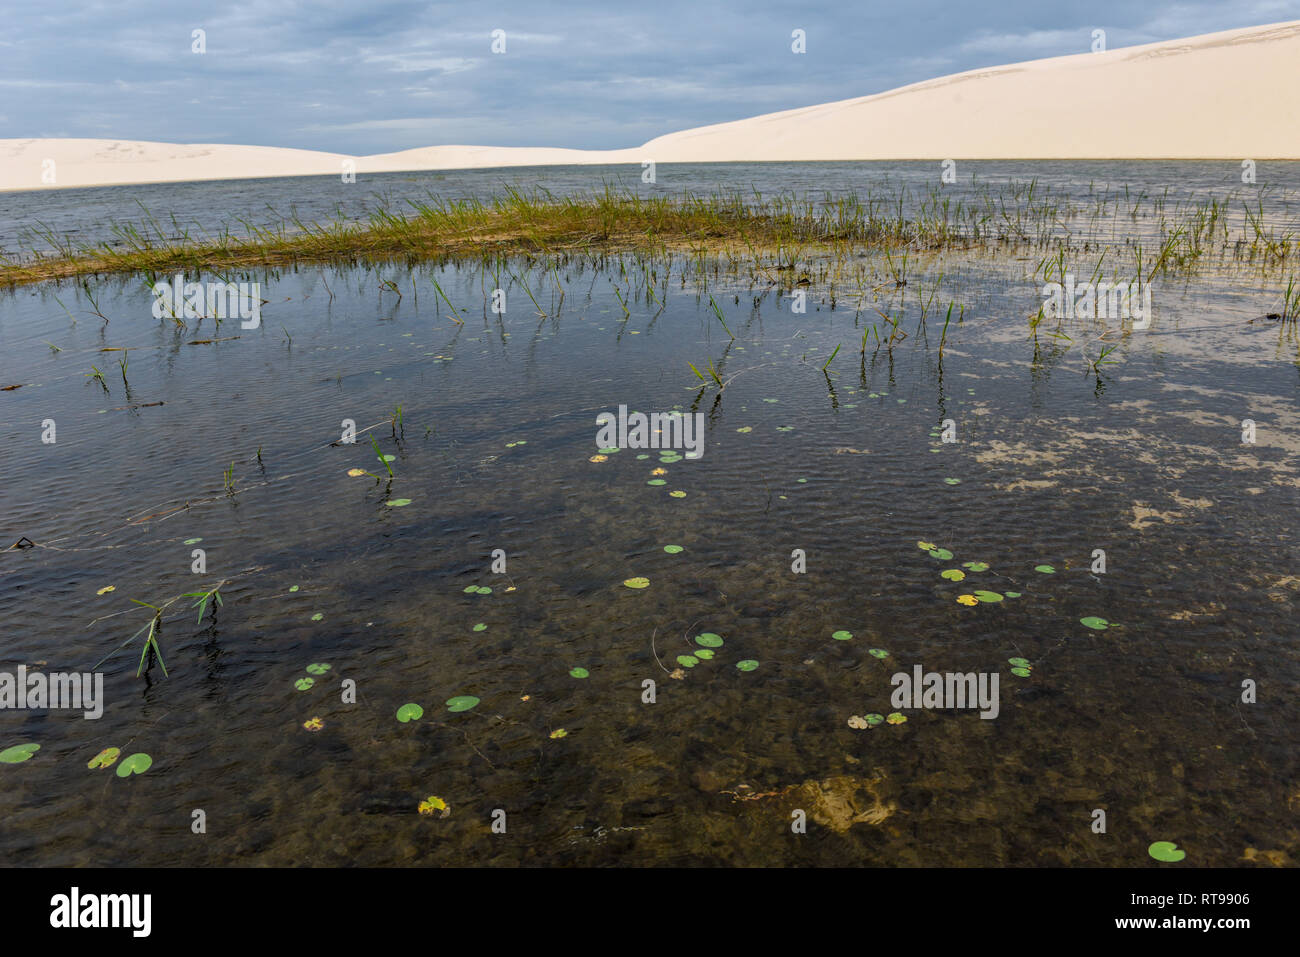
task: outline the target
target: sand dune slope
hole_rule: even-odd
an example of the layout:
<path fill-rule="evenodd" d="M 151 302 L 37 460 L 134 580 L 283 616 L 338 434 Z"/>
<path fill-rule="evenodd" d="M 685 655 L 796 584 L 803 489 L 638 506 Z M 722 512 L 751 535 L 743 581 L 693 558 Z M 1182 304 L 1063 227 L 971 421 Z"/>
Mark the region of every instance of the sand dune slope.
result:
<path fill-rule="evenodd" d="M 1039 60 L 953 75 L 873 95 L 668 134 L 635 148 L 601 151 L 470 146 L 437 146 L 363 157 L 270 147 L 195 145 L 84 139 L 0 139 L 0 186 L 2 190 L 340 173 L 350 161 L 358 173 L 561 164 L 887 159 L 1098 158 L 1137 159 L 1300 159 L 1300 20 L 1110 51 Z M 42 182 L 53 160 L 54 183 Z"/>

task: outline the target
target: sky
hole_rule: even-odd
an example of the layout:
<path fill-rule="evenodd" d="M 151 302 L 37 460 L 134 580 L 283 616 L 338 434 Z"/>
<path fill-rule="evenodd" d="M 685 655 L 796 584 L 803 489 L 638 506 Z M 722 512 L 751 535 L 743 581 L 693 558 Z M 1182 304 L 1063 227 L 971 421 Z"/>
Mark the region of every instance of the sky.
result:
<path fill-rule="evenodd" d="M 598 0 L 426 3 L 391 0 L 238 0 L 204 5 L 177 0 L 54 1 L 5 5 L 0 36 L 0 138 L 76 137 L 281 146 L 368 155 L 430 145 L 560 146 L 588 149 L 632 147 L 667 132 L 879 92 L 963 70 L 1089 51 L 1094 30 L 1104 30 L 1108 49 L 1300 18 L 1300 0 L 1219 2 L 996 0 L 841 0 L 823 3 L 714 0 Z M 791 51 L 795 29 L 805 32 L 806 53 Z M 193 53 L 193 30 L 203 29 L 206 53 Z M 505 53 L 492 52 L 494 30 L 505 31 Z"/>

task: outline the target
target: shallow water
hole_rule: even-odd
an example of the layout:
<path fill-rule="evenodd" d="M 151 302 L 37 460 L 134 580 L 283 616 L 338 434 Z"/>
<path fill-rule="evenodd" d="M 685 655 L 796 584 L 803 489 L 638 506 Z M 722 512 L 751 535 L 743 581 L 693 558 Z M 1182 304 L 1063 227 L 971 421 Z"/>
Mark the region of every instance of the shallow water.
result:
<path fill-rule="evenodd" d="M 169 606 L 160 640 L 164 660 L 138 679 L 139 637 L 105 663 L 107 710 L 97 722 L 62 712 L 0 711 L 0 746 L 40 743 L 30 761 L 0 765 L 0 855 L 10 864 L 503 864 L 1147 865 L 1150 842 L 1175 841 L 1195 866 L 1295 860 L 1298 767 L 1296 506 L 1300 493 L 1300 351 L 1293 328 L 1255 319 L 1275 306 L 1275 285 L 1233 273 L 1160 285 L 1151 329 L 1108 332 L 1116 362 L 1088 375 L 1101 329 L 1081 322 L 1060 327 L 1071 339 L 1026 335 L 1040 295 L 1029 264 L 974 255 L 925 260 L 913 287 L 944 275 L 938 320 L 907 300 L 906 341 L 860 353 L 864 325 L 873 319 L 813 288 L 807 312 L 723 273 L 702 297 L 678 260 L 654 299 L 636 295 L 620 260 L 523 275 L 547 317 L 512 282 L 504 317 L 487 312 L 493 279 L 474 268 L 303 270 L 263 276 L 262 327 L 155 320 L 139 280 L 98 283 L 99 320 L 77 288 L 40 285 L 0 298 L 0 386 L 0 426 L 4 547 L 24 536 L 37 546 L 0 552 L 0 624 L 7 638 L 2 669 L 88 670 L 149 620 L 132 598 L 157 604 L 222 581 L 223 607 L 199 624 L 188 600 Z M 706 413 L 705 455 L 670 463 L 657 487 L 658 453 L 624 449 L 594 463 L 597 413 L 618 408 Z M 928 671 L 1000 673 L 1000 715 L 892 707 L 890 677 L 917 665 Z M 153 756 L 148 773 L 125 779 L 85 764 L 105 746 Z M 704 631 L 724 638 L 713 659 L 678 668 Z M 850 717 L 899 710 L 908 721 L 855 730 Z M 720 396 L 689 370 L 713 359 L 727 384 Z M 344 418 L 370 429 L 353 445 L 336 445 Z M 429 794 L 451 805 L 446 819 L 416 813 Z M 433 277 L 464 314 L 459 326 L 435 298 Z M 956 598 L 980 588 L 1008 597 L 968 607 Z M 443 703 L 457 694 L 481 698 L 473 710 L 451 714 Z M 305 691 L 294 688 L 313 662 L 332 666 Z M 423 719 L 399 724 L 394 714 L 407 701 L 423 706 Z M 808 834 L 790 833 L 793 810 L 808 812 Z M 368 445 L 395 456 L 391 482 Z M 1258 703 L 1241 702 L 1242 680 L 1258 682 Z M 938 573 L 986 562 L 958 583 Z M 193 809 L 206 811 L 207 834 L 191 833 Z M 1091 832 L 1095 808 L 1107 811 L 1108 833 Z M 41 444 L 43 420 L 56 420 L 57 442 Z M 191 572 L 193 548 L 206 550 L 206 573 Z M 792 550 L 806 551 L 807 573 L 792 573 Z M 1010 657 L 1032 662 L 1027 678 L 1011 674 Z M 341 702 L 342 680 L 356 681 L 356 703 Z M 493 550 L 506 551 L 506 574 L 492 572 Z M 947 300 L 963 308 L 940 334 Z M 932 437 L 951 418 L 957 442 Z M 714 295 L 735 341 L 712 314 Z"/>

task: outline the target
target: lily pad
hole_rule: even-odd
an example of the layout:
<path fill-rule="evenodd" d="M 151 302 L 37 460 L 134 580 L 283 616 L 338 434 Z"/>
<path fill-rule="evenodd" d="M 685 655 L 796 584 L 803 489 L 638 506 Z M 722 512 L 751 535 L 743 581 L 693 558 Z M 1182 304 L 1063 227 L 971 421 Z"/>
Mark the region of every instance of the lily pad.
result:
<path fill-rule="evenodd" d="M 683 654 L 677 656 L 676 659 L 677 663 L 682 666 L 688 668 L 693 668 L 698 664 L 699 660 L 696 656 Z"/>
<path fill-rule="evenodd" d="M 693 653 L 694 656 L 701 660 L 712 660 L 715 653 L 713 650 L 706 648 L 696 649 Z"/>
<path fill-rule="evenodd" d="M 1012 667 L 1011 673 L 1019 677 L 1030 677 L 1031 673 L 1030 669 L 1023 667 Z"/>
<path fill-rule="evenodd" d="M 989 565 L 985 563 L 972 561 L 963 563 L 963 567 L 971 571 L 978 572 L 986 571 L 989 569 Z"/>
<path fill-rule="evenodd" d="M 940 577 L 953 582 L 961 582 L 966 576 L 965 572 L 958 569 L 948 569 L 940 572 Z"/>
<path fill-rule="evenodd" d="M 623 583 L 626 587 L 634 589 L 643 589 L 649 586 L 650 582 L 648 578 L 641 576 L 626 579 Z"/>
<path fill-rule="evenodd" d="M 305 670 L 310 674 L 319 676 L 324 674 L 331 669 L 331 665 L 327 663 L 314 663 L 307 666 Z"/>
<path fill-rule="evenodd" d="M 1056 570 L 1052 565 L 1044 564 L 1035 566 L 1034 570 L 1043 574 L 1054 574 Z"/>
<path fill-rule="evenodd" d="M 426 816 L 433 816 L 435 814 L 441 818 L 447 817 L 450 813 L 450 809 L 444 799 L 435 795 L 430 795 L 420 802 L 417 808 L 419 814 Z"/>
<path fill-rule="evenodd" d="M 191 538 L 186 540 L 185 540 L 183 544 L 190 545 L 197 544 L 202 542 L 203 538 Z"/>
<path fill-rule="evenodd" d="M 877 648 L 868 649 L 869 654 L 878 659 L 883 659 L 889 656 L 889 652 L 883 649 Z"/>
<path fill-rule="evenodd" d="M 14 764 L 23 762 L 31 758 L 35 752 L 39 750 L 41 746 L 35 743 L 25 743 L 18 745 L 12 746 L 0 752 L 0 763 Z"/>
<path fill-rule="evenodd" d="M 1175 843 L 1166 841 L 1158 841 L 1151 844 L 1148 849 L 1148 854 L 1157 861 L 1172 863 L 1182 861 L 1186 856 L 1185 851 L 1179 849 Z"/>
<path fill-rule="evenodd" d="M 300 691 L 305 691 L 309 690 L 314 686 L 315 678 L 305 677 L 295 680 L 294 687 Z"/>
<path fill-rule="evenodd" d="M 947 485 L 954 486 L 960 483 L 961 479 L 953 478 L 945 478 L 944 480 Z"/>
<path fill-rule="evenodd" d="M 1008 662 L 1015 667 L 1029 667 L 1030 663 L 1028 660 L 1022 657 L 1014 657 L 1008 659 Z"/>
<path fill-rule="evenodd" d="M 1110 623 L 1106 619 L 1094 616 L 1091 616 L 1080 619 L 1080 623 L 1091 629 L 1100 631 L 1108 628 Z"/>
<path fill-rule="evenodd" d="M 864 718 L 869 727 L 874 727 L 885 721 L 884 716 L 878 713 L 870 713 L 864 716 Z"/>
<path fill-rule="evenodd" d="M 323 620 L 324 614 L 319 612 L 312 615 L 310 620 L 315 622 Z"/>
<path fill-rule="evenodd" d="M 144 774 L 152 765 L 152 757 L 146 753 L 139 752 L 122 759 L 118 765 L 116 773 L 118 777 L 125 778 L 135 774 Z"/>
<path fill-rule="evenodd" d="M 413 703 L 406 703 L 397 710 L 396 715 L 397 720 L 402 723 L 409 723 L 410 721 L 419 720 L 424 714 L 423 708 L 419 704 Z"/>
<path fill-rule="evenodd" d="M 385 504 L 390 507 L 402 507 L 411 504 L 412 499 L 404 498 L 397 498 L 387 501 Z"/>
<path fill-rule="evenodd" d="M 1004 593 L 1005 597 L 1014 599 L 1021 597 L 1021 593 L 1014 591 L 1008 591 Z"/>
<path fill-rule="evenodd" d="M 669 491 L 669 495 L 675 498 L 682 498 L 686 497 L 687 492 L 678 490 Z"/>
<path fill-rule="evenodd" d="M 487 586 L 480 586 L 475 589 L 477 594 L 484 595 L 492 593 L 492 588 Z"/>
<path fill-rule="evenodd" d="M 480 703 L 480 698 L 470 695 L 459 695 L 448 699 L 446 703 L 448 710 L 454 713 L 464 712 L 472 709 Z"/>
<path fill-rule="evenodd" d="M 835 640 L 842 641 L 852 640 L 853 636 L 851 632 L 844 630 L 834 631 L 831 637 Z"/>
<path fill-rule="evenodd" d="M 663 552 L 670 554 L 679 554 L 684 550 L 683 546 L 670 544 L 663 547 Z"/>
<path fill-rule="evenodd" d="M 699 634 L 695 639 L 696 643 L 707 648 L 716 648 L 720 647 L 724 644 L 724 640 L 719 635 L 709 632 Z"/>
<path fill-rule="evenodd" d="M 647 481 L 646 484 L 650 486 L 661 486 L 667 484 L 666 480 L 661 478 L 656 478 Z"/>
<path fill-rule="evenodd" d="M 744 672 L 749 672 L 759 668 L 759 663 L 757 660 L 749 659 L 738 661 L 735 668 Z"/>
<path fill-rule="evenodd" d="M 480 632 L 484 631 L 488 628 L 485 623 L 478 623 L 474 625 L 472 630 L 475 632 Z"/>
<path fill-rule="evenodd" d="M 102 750 L 86 764 L 88 768 L 93 769 L 107 768 L 116 762 L 120 754 L 120 749 L 116 747 L 109 747 Z"/>
<path fill-rule="evenodd" d="M 931 557 L 942 560 L 949 560 L 953 557 L 953 553 L 946 549 L 940 548 L 936 548 L 927 552 Z"/>
<path fill-rule="evenodd" d="M 888 715 L 885 720 L 892 725 L 896 725 L 904 723 L 908 720 L 906 716 L 897 712 L 893 712 Z"/>
<path fill-rule="evenodd" d="M 1004 596 L 999 593 L 985 590 L 976 590 L 973 594 L 976 599 L 982 602 L 989 603 L 1001 602 Z"/>
<path fill-rule="evenodd" d="M 574 667 L 569 672 L 570 676 L 577 679 L 584 679 L 589 677 L 589 672 L 586 668 L 580 667 Z"/>

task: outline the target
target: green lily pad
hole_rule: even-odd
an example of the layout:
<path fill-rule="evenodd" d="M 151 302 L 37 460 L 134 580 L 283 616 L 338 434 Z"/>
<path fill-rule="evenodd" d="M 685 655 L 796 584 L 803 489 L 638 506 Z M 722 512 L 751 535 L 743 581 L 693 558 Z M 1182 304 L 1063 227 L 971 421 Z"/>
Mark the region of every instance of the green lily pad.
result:
<path fill-rule="evenodd" d="M 600 454 L 605 454 L 607 455 L 616 453 L 620 451 L 620 447 L 605 447 L 597 449 Z"/>
<path fill-rule="evenodd" d="M 331 665 L 327 663 L 312 663 L 307 666 L 305 670 L 312 675 L 323 675 L 331 669 Z"/>
<path fill-rule="evenodd" d="M 995 592 L 984 590 L 977 590 L 972 593 L 980 602 L 991 603 L 1001 602 L 1005 596 Z"/>
<path fill-rule="evenodd" d="M 883 659 L 889 656 L 889 652 L 883 649 L 877 648 L 868 649 L 869 654 L 878 659 Z"/>
<path fill-rule="evenodd" d="M 584 679 L 589 677 L 589 672 L 586 668 L 580 667 L 575 667 L 569 671 L 569 675 L 577 679 Z"/>
<path fill-rule="evenodd" d="M 1004 593 L 1005 597 L 1014 599 L 1021 597 L 1021 593 L 1014 591 L 1008 591 Z"/>
<path fill-rule="evenodd" d="M 839 630 L 832 633 L 831 637 L 835 640 L 840 641 L 852 640 L 853 636 L 851 632 L 844 630 Z"/>
<path fill-rule="evenodd" d="M 677 656 L 676 659 L 677 663 L 682 666 L 688 668 L 693 668 L 700 661 L 696 656 L 683 654 Z"/>
<path fill-rule="evenodd" d="M 1010 669 L 1012 674 L 1021 677 L 1031 677 L 1031 672 L 1028 668 L 1022 667 L 1014 667 Z"/>
<path fill-rule="evenodd" d="M 963 567 L 964 567 L 971 571 L 978 572 L 986 571 L 990 568 L 988 564 L 981 562 L 972 561 L 963 563 Z"/>
<path fill-rule="evenodd" d="M 953 478 L 945 478 L 944 480 L 947 485 L 954 486 L 960 483 L 961 479 Z"/>
<path fill-rule="evenodd" d="M 759 663 L 757 660 L 749 659 L 738 661 L 735 668 L 744 672 L 749 672 L 759 668 Z"/>
<path fill-rule="evenodd" d="M 950 581 L 957 582 L 964 580 L 967 574 L 958 569 L 948 569 L 940 572 L 940 577 Z"/>
<path fill-rule="evenodd" d="M 480 698 L 470 695 L 458 695 L 447 700 L 446 704 L 449 711 L 456 713 L 464 712 L 472 709 L 480 703 Z"/>
<path fill-rule="evenodd" d="M 488 628 L 485 623 L 478 623 L 474 625 L 472 630 L 475 632 L 480 632 L 484 631 Z"/>
<path fill-rule="evenodd" d="M 300 586 L 294 585 L 287 590 L 291 593 L 295 593 L 299 590 Z"/>
<path fill-rule="evenodd" d="M 641 576 L 626 579 L 623 583 L 626 587 L 634 589 L 643 589 L 649 586 L 650 582 L 648 578 Z"/>
<path fill-rule="evenodd" d="M 645 483 L 650 486 L 662 486 L 667 484 L 666 480 L 661 478 L 656 478 L 649 480 Z"/>
<path fill-rule="evenodd" d="M 12 746 L 0 752 L 0 763 L 14 764 L 23 762 L 31 758 L 35 752 L 39 750 L 41 746 L 35 743 L 25 743 L 18 745 Z"/>
<path fill-rule="evenodd" d="M 1022 657 L 1014 657 L 1008 659 L 1008 662 L 1015 667 L 1029 667 L 1030 663 L 1028 660 Z"/>
<path fill-rule="evenodd" d="M 315 622 L 323 620 L 324 614 L 319 612 L 312 615 L 310 620 Z"/>
<path fill-rule="evenodd" d="M 1080 623 L 1089 628 L 1095 630 L 1106 630 L 1110 624 L 1106 619 L 1094 616 L 1091 616 L 1080 619 Z"/>
<path fill-rule="evenodd" d="M 397 720 L 402 723 L 409 723 L 410 721 L 419 720 L 424 714 L 423 708 L 419 704 L 413 703 L 406 703 L 397 710 L 396 715 Z"/>
<path fill-rule="evenodd" d="M 891 725 L 895 725 L 904 723 L 908 720 L 906 716 L 894 711 L 886 717 L 886 721 Z"/>
<path fill-rule="evenodd" d="M 200 543 L 204 539 L 200 538 L 192 538 L 184 541 L 184 545 L 191 545 Z"/>
<path fill-rule="evenodd" d="M 942 560 L 949 560 L 953 557 L 953 553 L 947 549 L 939 548 L 928 551 L 928 553 L 931 557 Z"/>
<path fill-rule="evenodd" d="M 487 586 L 480 586 L 476 588 L 476 593 L 482 595 L 492 594 L 492 588 Z"/>
<path fill-rule="evenodd" d="M 411 504 L 411 500 L 407 498 L 397 498 L 387 501 L 385 504 L 390 507 L 402 507 Z"/>
<path fill-rule="evenodd" d="M 294 687 L 300 691 L 305 691 L 309 690 L 314 686 L 315 678 L 305 677 L 295 680 Z"/>
<path fill-rule="evenodd" d="M 863 716 L 868 726 L 872 727 L 876 726 L 885 721 L 884 716 L 878 713 L 870 713 Z"/>
<path fill-rule="evenodd" d="M 1054 574 L 1056 570 L 1053 566 L 1045 564 L 1042 564 L 1035 566 L 1034 570 L 1043 574 Z"/>
<path fill-rule="evenodd" d="M 113 747 L 109 747 L 103 749 L 86 764 L 89 769 L 96 769 L 108 767 L 115 763 L 120 754 L 120 749 Z"/>
<path fill-rule="evenodd" d="M 680 553 L 684 550 L 682 546 L 678 545 L 670 545 L 672 544 L 663 546 L 663 552 L 670 554 L 676 554 Z"/>
<path fill-rule="evenodd" d="M 470 585 L 463 590 L 465 594 L 473 593 L 477 593 L 478 585 Z"/>
<path fill-rule="evenodd" d="M 706 648 L 698 649 L 693 652 L 694 656 L 701 660 L 712 660 L 715 653 L 713 650 Z"/>
<path fill-rule="evenodd" d="M 724 643 L 724 641 L 718 634 L 707 632 L 696 636 L 695 640 L 697 644 L 707 648 L 716 648 L 721 647 Z"/>
<path fill-rule="evenodd" d="M 1178 848 L 1174 842 L 1158 841 L 1151 844 L 1148 849 L 1148 854 L 1157 861 L 1172 863 L 1182 861 L 1186 855 L 1184 851 Z"/>
<path fill-rule="evenodd" d="M 117 777 L 125 778 L 135 774 L 142 774 L 150 768 L 153 762 L 151 756 L 146 753 L 139 752 L 122 759 L 118 765 L 116 772 Z"/>

